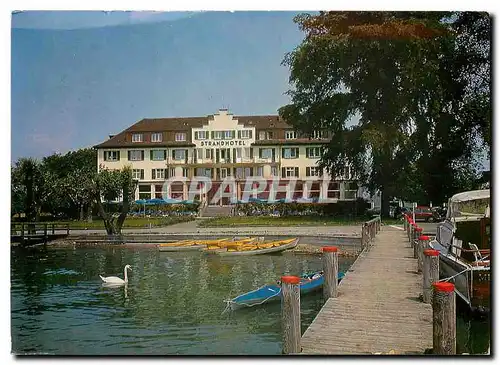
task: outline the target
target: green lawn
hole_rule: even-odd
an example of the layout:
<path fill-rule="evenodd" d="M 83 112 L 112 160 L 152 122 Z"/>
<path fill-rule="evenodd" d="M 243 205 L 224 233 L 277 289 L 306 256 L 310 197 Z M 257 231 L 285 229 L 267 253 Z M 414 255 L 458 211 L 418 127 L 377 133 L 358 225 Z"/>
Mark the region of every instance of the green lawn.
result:
<path fill-rule="evenodd" d="M 348 219 L 318 216 L 301 216 L 279 217 L 253 216 L 248 216 L 246 217 L 226 217 L 203 220 L 197 224 L 201 227 L 237 227 L 260 226 L 311 226 L 334 225 L 360 225 L 365 221 L 362 219 Z"/>
<path fill-rule="evenodd" d="M 130 217 L 126 219 L 124 223 L 123 228 L 149 228 L 149 223 L 153 227 L 159 227 L 166 226 L 178 223 L 194 220 L 194 217 L 180 216 L 178 217 L 164 217 L 158 218 Z M 95 220 L 95 219 L 91 222 L 84 221 L 80 221 L 60 222 L 61 223 L 70 223 L 70 229 L 104 229 L 104 224 L 102 220 Z"/>

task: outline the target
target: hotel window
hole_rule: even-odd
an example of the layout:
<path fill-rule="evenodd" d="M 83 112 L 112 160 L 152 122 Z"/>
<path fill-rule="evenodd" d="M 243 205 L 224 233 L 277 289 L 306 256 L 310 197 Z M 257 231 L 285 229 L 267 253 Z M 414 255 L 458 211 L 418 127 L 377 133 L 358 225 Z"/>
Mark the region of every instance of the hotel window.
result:
<path fill-rule="evenodd" d="M 319 147 L 309 147 L 311 148 L 306 148 L 306 157 L 309 158 L 320 158 L 321 156 L 321 148 Z"/>
<path fill-rule="evenodd" d="M 241 139 L 248 139 L 252 138 L 252 130 L 241 130 L 239 131 L 238 132 L 238 138 Z"/>
<path fill-rule="evenodd" d="M 177 149 L 172 150 L 172 158 L 175 160 L 184 160 L 186 157 L 186 150 L 182 149 Z"/>
<path fill-rule="evenodd" d="M 214 158 L 212 156 L 212 150 L 210 149 L 206 149 L 205 152 L 205 157 L 206 159 L 210 159 Z"/>
<path fill-rule="evenodd" d="M 259 158 L 264 159 L 268 159 L 272 158 L 272 149 L 270 148 L 259 148 Z"/>
<path fill-rule="evenodd" d="M 201 148 L 197 148 L 196 151 L 195 150 L 197 160 L 203 160 L 203 149 Z"/>
<path fill-rule="evenodd" d="M 168 176 L 169 178 L 177 176 L 176 175 L 176 168 L 174 167 L 172 167 L 168 169 Z"/>
<path fill-rule="evenodd" d="M 151 197 L 151 185 L 147 184 L 149 185 L 139 185 L 139 199 L 150 199 Z"/>
<path fill-rule="evenodd" d="M 307 177 L 312 176 L 321 176 L 322 174 L 322 169 L 317 166 L 312 166 L 314 167 L 306 167 L 306 175 Z"/>
<path fill-rule="evenodd" d="M 316 139 L 320 139 L 325 138 L 326 133 L 324 133 L 324 131 L 317 130 L 313 132 L 313 138 Z"/>
<path fill-rule="evenodd" d="M 223 131 L 212 131 L 212 139 L 223 139 Z"/>
<path fill-rule="evenodd" d="M 165 169 L 152 169 L 152 179 L 165 179 Z"/>
<path fill-rule="evenodd" d="M 189 171 L 189 169 L 184 167 L 183 170 L 183 177 L 188 177 Z"/>
<path fill-rule="evenodd" d="M 196 131 L 195 134 L 195 140 L 206 140 L 208 135 L 207 132 L 208 131 Z"/>
<path fill-rule="evenodd" d="M 230 139 L 234 138 L 235 132 L 236 131 L 224 131 L 224 139 Z"/>
<path fill-rule="evenodd" d="M 140 161 L 144 160 L 144 150 L 129 150 L 128 153 L 128 160 L 131 161 Z"/>
<path fill-rule="evenodd" d="M 120 158 L 120 151 L 104 151 L 104 160 L 107 161 L 118 161 Z"/>
<path fill-rule="evenodd" d="M 299 148 L 283 148 L 282 151 L 282 158 L 287 159 L 291 159 L 298 158 L 299 156 Z"/>
<path fill-rule="evenodd" d="M 162 161 L 166 159 L 166 150 L 151 150 L 150 153 L 150 160 L 155 161 Z"/>
<path fill-rule="evenodd" d="M 257 167 L 256 168 L 256 172 L 255 176 L 257 176 L 262 177 L 263 175 L 263 167 L 261 166 Z"/>
<path fill-rule="evenodd" d="M 297 137 L 297 133 L 295 131 L 291 130 L 292 131 L 288 130 L 290 131 L 285 131 L 285 139 L 296 139 Z"/>
<path fill-rule="evenodd" d="M 152 133 L 151 136 L 151 142 L 162 142 L 162 133 L 158 133 L 160 132 L 156 133 Z"/>
<path fill-rule="evenodd" d="M 282 167 L 282 178 L 291 177 L 298 177 L 299 175 L 299 168 L 297 167 Z"/>
<path fill-rule="evenodd" d="M 175 133 L 175 141 L 186 141 L 186 133 Z"/>
<path fill-rule="evenodd" d="M 143 180 L 144 178 L 144 169 L 133 169 L 132 172 L 132 178 L 136 180 Z"/>
<path fill-rule="evenodd" d="M 143 140 L 143 135 L 138 133 L 134 133 L 133 135 L 132 133 L 132 142 L 142 142 Z"/>
<path fill-rule="evenodd" d="M 259 134 L 259 140 L 268 140 L 273 138 L 273 133 L 269 131 L 260 131 Z"/>
<path fill-rule="evenodd" d="M 271 175 L 274 176 L 278 176 L 278 168 L 275 166 L 271 166 Z"/>

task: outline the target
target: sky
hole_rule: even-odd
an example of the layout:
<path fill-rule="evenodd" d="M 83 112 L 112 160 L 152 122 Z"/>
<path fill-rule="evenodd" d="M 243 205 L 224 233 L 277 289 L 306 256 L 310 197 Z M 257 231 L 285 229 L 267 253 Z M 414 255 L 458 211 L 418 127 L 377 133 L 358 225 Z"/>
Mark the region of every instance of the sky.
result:
<path fill-rule="evenodd" d="M 288 69 L 280 64 L 286 53 L 292 51 L 304 38 L 293 20 L 294 12 L 78 12 L 15 12 L 12 17 L 11 89 L 12 133 L 11 161 L 15 161 L 20 157 L 39 157 L 95 145 L 107 139 L 109 134 L 116 134 L 143 118 L 210 115 L 220 108 L 228 108 L 236 115 L 277 114 L 277 109 L 289 101 L 285 93 L 288 89 Z"/>

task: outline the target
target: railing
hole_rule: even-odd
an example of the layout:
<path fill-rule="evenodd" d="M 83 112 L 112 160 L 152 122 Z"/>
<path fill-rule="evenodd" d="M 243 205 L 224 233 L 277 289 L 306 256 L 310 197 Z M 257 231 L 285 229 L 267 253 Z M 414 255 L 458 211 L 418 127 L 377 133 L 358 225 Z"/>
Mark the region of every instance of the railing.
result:
<path fill-rule="evenodd" d="M 373 241 L 376 235 L 380 230 L 381 224 L 381 217 L 379 216 L 368 221 L 363 223 L 362 227 L 361 244 L 361 248 L 362 250 L 366 248 L 369 244 L 372 240 Z"/>
<path fill-rule="evenodd" d="M 20 222 L 18 223 L 11 223 L 11 236 L 21 236 L 21 238 L 33 236 L 41 236 L 46 237 L 50 235 L 55 235 L 58 230 L 61 235 L 60 231 L 65 231 L 66 234 L 69 235 L 69 223 L 44 223 L 36 222 L 38 223 L 26 222 Z"/>

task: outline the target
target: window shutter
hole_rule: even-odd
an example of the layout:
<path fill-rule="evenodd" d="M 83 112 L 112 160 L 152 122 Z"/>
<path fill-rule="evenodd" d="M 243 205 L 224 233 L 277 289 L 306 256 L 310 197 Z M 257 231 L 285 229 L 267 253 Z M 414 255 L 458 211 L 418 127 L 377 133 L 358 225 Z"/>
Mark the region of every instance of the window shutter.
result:
<path fill-rule="evenodd" d="M 119 161 L 121 158 L 120 153 L 121 155 L 121 151 L 119 149 L 117 152 L 117 157 Z"/>
<path fill-rule="evenodd" d="M 285 158 L 285 150 L 283 147 L 282 152 L 282 158 Z"/>
<path fill-rule="evenodd" d="M 175 154 L 176 150 L 172 150 L 172 159 L 176 160 L 175 159 Z"/>
<path fill-rule="evenodd" d="M 163 160 L 167 159 L 166 158 L 167 152 L 167 150 L 163 150 Z"/>
<path fill-rule="evenodd" d="M 211 139 L 214 139 L 214 131 L 211 131 Z"/>
<path fill-rule="evenodd" d="M 128 159 L 130 162 L 131 158 L 131 151 L 128 151 Z"/>
<path fill-rule="evenodd" d="M 153 160 L 153 150 L 150 150 L 150 160 Z"/>
<path fill-rule="evenodd" d="M 286 176 L 286 168 L 284 167 L 282 167 L 282 178 L 285 178 Z"/>
<path fill-rule="evenodd" d="M 249 130 L 249 137 L 251 140 L 252 136 L 252 130 Z"/>
<path fill-rule="evenodd" d="M 144 169 L 141 169 L 140 172 L 140 179 L 143 180 L 144 180 Z"/>
<path fill-rule="evenodd" d="M 262 158 L 262 148 L 259 148 L 259 158 Z"/>
<path fill-rule="evenodd" d="M 141 150 L 141 160 L 144 160 L 145 151 L 143 150 Z"/>
<path fill-rule="evenodd" d="M 241 130 L 239 130 L 238 133 L 238 139 L 241 139 Z"/>
<path fill-rule="evenodd" d="M 299 167 L 295 167 L 295 172 L 294 176 L 297 177 L 299 176 Z"/>
<path fill-rule="evenodd" d="M 151 179 L 155 179 L 156 178 L 155 169 L 152 169 L 151 172 Z"/>
<path fill-rule="evenodd" d="M 307 177 L 311 176 L 310 173 L 310 167 L 306 167 L 306 175 Z"/>
<path fill-rule="evenodd" d="M 189 161 L 188 160 L 188 149 L 185 149 L 185 162 Z"/>
<path fill-rule="evenodd" d="M 236 138 L 235 137 L 235 132 L 236 131 L 232 130 L 231 135 L 232 135 L 232 139 Z"/>
<path fill-rule="evenodd" d="M 250 159 L 253 159 L 253 149 L 254 148 L 250 147 Z"/>
<path fill-rule="evenodd" d="M 295 148 L 295 158 L 299 158 L 299 148 Z"/>
<path fill-rule="evenodd" d="M 311 148 L 306 148 L 306 158 L 310 158 L 311 154 Z M 309 176 L 308 174 L 307 176 Z"/>
<path fill-rule="evenodd" d="M 165 167 L 165 169 L 163 169 L 164 173 L 163 175 L 166 180 L 168 172 L 168 171 Z"/>

